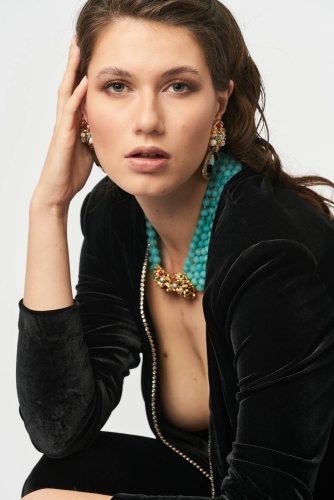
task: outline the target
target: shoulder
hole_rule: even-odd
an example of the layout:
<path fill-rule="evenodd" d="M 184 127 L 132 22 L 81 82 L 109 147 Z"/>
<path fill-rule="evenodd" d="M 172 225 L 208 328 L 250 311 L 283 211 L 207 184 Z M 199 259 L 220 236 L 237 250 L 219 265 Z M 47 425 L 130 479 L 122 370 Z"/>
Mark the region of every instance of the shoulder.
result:
<path fill-rule="evenodd" d="M 301 267 L 308 272 L 318 272 L 331 295 L 334 296 L 334 288 L 331 283 L 334 278 L 334 267 L 332 263 L 332 257 L 334 250 L 334 224 L 325 216 L 316 210 L 311 204 L 291 190 L 278 187 L 267 177 L 246 166 L 226 184 L 218 209 L 212 233 L 207 264 L 207 285 L 208 294 L 214 302 L 222 290 L 234 292 L 253 275 L 281 268 L 285 269 L 285 280 L 291 273 L 301 271 Z"/>
<path fill-rule="evenodd" d="M 316 226 L 320 224 L 324 228 L 333 230 L 334 224 L 324 215 L 317 210 L 305 199 L 292 190 L 287 188 L 277 186 L 268 176 L 259 173 L 244 164 L 242 171 L 232 177 L 225 187 L 223 201 L 220 207 L 218 217 L 224 221 L 225 215 L 230 216 L 232 205 L 234 217 L 239 217 L 242 222 L 249 225 L 256 232 L 260 231 L 270 237 L 277 235 L 282 236 L 292 231 L 302 234 L 310 229 L 312 224 Z"/>
<path fill-rule="evenodd" d="M 131 277 L 130 281 L 138 278 L 145 255 L 146 247 L 145 221 L 143 212 L 135 197 L 116 186 L 111 186 L 107 175 L 87 194 L 82 204 L 80 216 L 81 229 L 85 240 L 85 248 L 89 248 L 91 252 L 105 267 L 120 275 L 128 272 Z"/>
<path fill-rule="evenodd" d="M 290 189 L 279 187 L 274 184 L 271 179 L 264 175 L 256 172 L 249 166 L 244 166 L 243 170 L 230 179 L 225 188 L 219 204 L 215 222 L 212 233 L 212 240 L 211 251 L 218 250 L 217 246 L 224 246 L 224 250 L 234 259 L 249 247 L 263 241 L 280 239 L 291 240 L 301 243 L 309 249 L 318 258 L 329 240 L 334 246 L 334 224 L 324 215 L 317 210 L 306 200 Z"/>
<path fill-rule="evenodd" d="M 97 183 L 92 190 L 86 196 L 81 206 L 80 219 L 81 227 L 83 235 L 87 237 L 92 234 L 96 235 L 100 232 L 105 234 L 106 228 L 112 224 L 112 227 L 122 226 L 126 225 L 127 220 L 133 213 L 141 210 L 134 197 L 120 188 L 116 185 L 111 185 L 109 177 L 105 176 L 102 180 Z"/>
<path fill-rule="evenodd" d="M 122 203 L 122 208 L 126 210 L 133 201 L 132 196 L 122 190 L 117 186 L 111 186 L 109 177 L 106 176 L 94 186 L 94 187 L 86 196 L 82 204 L 80 215 L 80 220 L 82 232 L 84 236 L 87 236 L 94 227 L 95 232 L 103 228 L 110 221 L 110 217 L 116 217 L 118 209 L 120 203 Z"/>

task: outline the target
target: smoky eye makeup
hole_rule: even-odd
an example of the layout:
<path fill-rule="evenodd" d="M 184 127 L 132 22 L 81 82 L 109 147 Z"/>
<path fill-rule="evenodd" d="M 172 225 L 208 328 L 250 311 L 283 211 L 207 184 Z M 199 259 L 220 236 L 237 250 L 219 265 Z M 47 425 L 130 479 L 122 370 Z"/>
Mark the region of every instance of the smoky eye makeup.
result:
<path fill-rule="evenodd" d="M 165 91 L 174 85 L 175 94 L 184 94 L 196 90 L 196 86 L 187 80 L 180 79 L 176 79 L 168 83 L 164 88 Z M 115 94 L 120 93 L 124 93 L 123 91 L 125 87 L 129 87 L 126 82 L 118 79 L 114 79 L 106 82 L 102 87 L 103 90 L 107 90 L 114 85 L 114 92 L 109 93 Z M 175 88 L 178 86 L 186 89 L 186 91 Z"/>

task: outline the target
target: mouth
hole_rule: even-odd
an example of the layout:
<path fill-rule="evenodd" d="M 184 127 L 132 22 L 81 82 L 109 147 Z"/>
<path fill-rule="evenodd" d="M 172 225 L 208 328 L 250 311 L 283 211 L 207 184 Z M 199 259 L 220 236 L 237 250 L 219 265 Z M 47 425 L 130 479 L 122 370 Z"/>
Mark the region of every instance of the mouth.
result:
<path fill-rule="evenodd" d="M 132 155 L 129 157 L 144 158 L 165 158 L 165 156 L 161 154 L 153 153 L 148 154 L 142 153 L 139 153 Z"/>
<path fill-rule="evenodd" d="M 132 157 L 137 158 L 151 158 L 155 159 L 168 158 L 171 156 L 168 153 L 161 149 L 157 147 L 153 146 L 139 146 L 131 151 L 127 156 L 126 154 L 126 158 Z"/>
<path fill-rule="evenodd" d="M 143 150 L 142 151 L 140 147 L 136 150 L 134 150 L 126 157 L 126 161 L 130 168 L 137 172 L 144 173 L 149 173 L 158 172 L 166 168 L 168 164 L 169 160 L 169 155 L 163 151 L 156 148 L 151 148 L 151 151 Z"/>

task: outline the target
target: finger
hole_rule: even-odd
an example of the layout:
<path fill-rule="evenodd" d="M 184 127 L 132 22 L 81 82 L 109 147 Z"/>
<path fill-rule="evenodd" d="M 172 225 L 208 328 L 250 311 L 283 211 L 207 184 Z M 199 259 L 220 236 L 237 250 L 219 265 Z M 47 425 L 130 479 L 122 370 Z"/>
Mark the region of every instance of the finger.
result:
<path fill-rule="evenodd" d="M 68 56 L 67 64 L 63 80 L 66 80 L 66 76 L 68 75 L 68 70 L 71 74 L 72 70 L 77 71 L 78 67 L 78 63 L 80 62 L 80 49 L 77 43 L 77 36 L 73 35 L 70 45 L 69 49 Z M 73 65 L 73 61 L 74 63 L 74 68 Z M 78 82 L 75 83 L 78 84 Z"/>
<path fill-rule="evenodd" d="M 80 61 L 80 52 L 79 48 L 76 44 L 75 38 L 73 37 L 70 47 L 67 65 L 63 78 L 58 90 L 57 115 L 61 112 L 64 106 L 72 94 L 74 90 L 77 85 L 77 77 Z"/>
<path fill-rule="evenodd" d="M 60 105 L 65 104 L 68 99 L 71 95 L 73 91 L 77 84 L 77 75 L 79 67 L 80 61 L 80 52 L 79 48 L 76 44 L 75 39 L 73 39 L 69 49 L 69 53 L 68 57 L 67 66 L 61 83 L 58 89 L 58 101 Z"/>
<path fill-rule="evenodd" d="M 88 81 L 87 77 L 85 75 L 79 84 L 74 91 L 70 98 L 67 102 L 62 111 L 62 114 L 55 128 L 56 135 L 60 135 L 64 138 L 68 137 L 73 135 L 73 131 L 75 134 L 79 134 L 78 124 L 76 118 L 76 114 L 80 106 L 81 102 L 87 91 Z"/>

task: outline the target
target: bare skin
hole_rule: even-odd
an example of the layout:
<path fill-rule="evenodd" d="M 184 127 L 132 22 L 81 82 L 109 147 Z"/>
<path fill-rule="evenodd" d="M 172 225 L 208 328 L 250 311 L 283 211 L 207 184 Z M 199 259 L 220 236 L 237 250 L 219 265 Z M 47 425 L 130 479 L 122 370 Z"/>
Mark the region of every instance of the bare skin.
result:
<path fill-rule="evenodd" d="M 45 163 L 30 204 L 27 267 L 23 302 L 26 307 L 38 311 L 52 310 L 71 306 L 73 302 L 67 241 L 67 219 L 70 202 L 86 183 L 92 168 L 92 157 L 86 145 L 82 144 L 79 135 L 81 115 L 86 114 L 90 125 L 96 154 L 107 175 L 123 189 L 135 197 L 157 232 L 163 266 L 170 274 L 182 269 L 196 225 L 207 183 L 201 176 L 201 165 L 206 154 L 212 126 L 224 114 L 233 86 L 233 81 L 225 92 L 216 92 L 200 46 L 186 29 L 132 19 L 123 19 L 115 22 L 98 37 L 87 72 L 87 77 L 77 86 L 75 82 L 80 61 L 80 53 L 74 39 L 70 48 L 68 65 L 58 94 L 57 117 L 53 135 Z M 208 427 L 209 411 L 208 404 L 209 390 L 205 326 L 201 292 L 191 303 L 178 296 L 169 296 L 162 290 L 158 289 L 148 272 L 146 283 L 146 294 L 158 339 L 158 365 L 162 407 L 167 418 L 175 425 L 187 430 L 200 430 Z M 159 171 L 136 171 L 127 160 L 127 155 L 138 146 L 156 146 L 167 152 L 169 157 L 166 167 Z M 30 500 L 109 500 L 111 496 L 64 490 L 44 489 L 25 496 Z M 115 67 L 131 76 L 115 77 Z M 176 68 L 184 68 L 171 76 L 167 72 Z"/>
<path fill-rule="evenodd" d="M 203 293 L 197 293 L 196 299 L 187 301 L 178 296 L 170 295 L 159 289 L 151 277 L 151 273 L 147 273 L 146 282 L 146 294 L 157 338 L 158 376 L 158 382 L 160 389 L 160 404 L 166 418 L 174 425 L 185 430 L 196 431 L 208 428 L 209 422 L 209 388 L 207 358 L 205 323 L 202 307 Z"/>
<path fill-rule="evenodd" d="M 65 490 L 51 489 L 47 488 L 45 489 L 41 489 L 31 493 L 23 497 L 27 500 L 109 500 L 113 497 L 109 495 L 104 495 L 73 491 Z"/>

